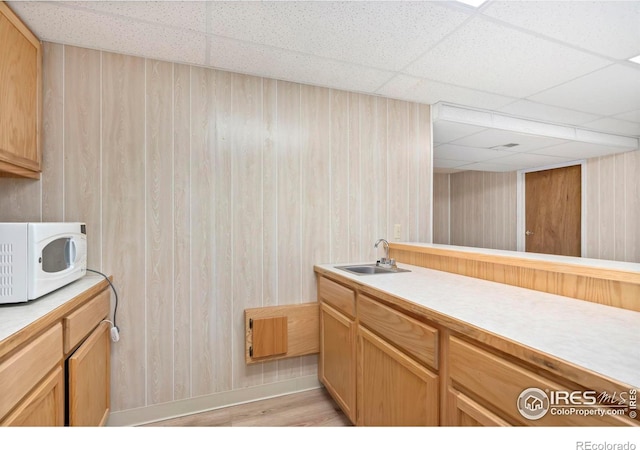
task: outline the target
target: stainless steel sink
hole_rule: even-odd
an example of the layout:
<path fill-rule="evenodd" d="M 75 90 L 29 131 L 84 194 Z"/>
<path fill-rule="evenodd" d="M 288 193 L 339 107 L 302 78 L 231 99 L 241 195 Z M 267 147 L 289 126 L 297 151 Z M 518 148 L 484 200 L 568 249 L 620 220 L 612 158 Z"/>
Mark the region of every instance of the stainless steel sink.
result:
<path fill-rule="evenodd" d="M 359 275 L 387 274 L 397 273 L 402 272 L 410 272 L 409 270 L 397 268 L 394 269 L 381 267 L 374 263 L 374 264 L 353 265 L 347 266 L 336 266 L 335 268 Z"/>

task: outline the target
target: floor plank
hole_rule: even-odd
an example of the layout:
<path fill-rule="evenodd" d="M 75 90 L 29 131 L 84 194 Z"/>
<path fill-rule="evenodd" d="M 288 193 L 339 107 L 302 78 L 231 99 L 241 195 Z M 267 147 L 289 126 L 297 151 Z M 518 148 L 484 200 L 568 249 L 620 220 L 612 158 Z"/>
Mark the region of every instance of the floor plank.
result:
<path fill-rule="evenodd" d="M 260 427 L 290 427 L 351 426 L 350 422 L 324 388 L 322 388 L 229 407 L 172 419 L 150 423 L 143 426 L 184 427 Z"/>

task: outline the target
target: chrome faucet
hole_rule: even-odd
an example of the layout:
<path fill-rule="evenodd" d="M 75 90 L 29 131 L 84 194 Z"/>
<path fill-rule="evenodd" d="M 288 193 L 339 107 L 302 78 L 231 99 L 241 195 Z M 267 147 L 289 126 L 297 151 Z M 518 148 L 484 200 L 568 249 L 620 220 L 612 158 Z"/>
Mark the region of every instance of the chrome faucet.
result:
<path fill-rule="evenodd" d="M 385 256 L 378 261 L 377 261 L 376 265 L 388 268 L 397 268 L 395 260 L 389 258 L 389 244 L 387 240 L 383 239 L 379 239 L 374 243 L 374 248 L 377 248 L 380 243 L 382 243 L 385 252 Z"/>

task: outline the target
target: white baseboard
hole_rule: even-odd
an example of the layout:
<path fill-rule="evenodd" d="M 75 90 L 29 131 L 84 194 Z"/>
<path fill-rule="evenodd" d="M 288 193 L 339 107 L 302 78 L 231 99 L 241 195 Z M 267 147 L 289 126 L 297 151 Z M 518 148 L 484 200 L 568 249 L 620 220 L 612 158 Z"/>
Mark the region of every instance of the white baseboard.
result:
<path fill-rule="evenodd" d="M 308 390 L 321 388 L 316 374 L 258 386 L 250 387 L 203 396 L 111 413 L 107 422 L 106 426 L 135 426 L 221 408 Z"/>

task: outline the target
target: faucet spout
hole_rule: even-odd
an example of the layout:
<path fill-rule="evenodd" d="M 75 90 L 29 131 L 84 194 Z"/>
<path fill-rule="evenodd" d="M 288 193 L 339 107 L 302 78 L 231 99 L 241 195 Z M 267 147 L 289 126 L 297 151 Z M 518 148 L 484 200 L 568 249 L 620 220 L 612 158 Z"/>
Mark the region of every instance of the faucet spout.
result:
<path fill-rule="evenodd" d="M 395 261 L 389 258 L 389 244 L 387 240 L 383 239 L 379 239 L 375 242 L 374 246 L 376 249 L 381 242 L 382 244 L 385 252 L 385 256 L 378 261 L 378 265 L 386 267 L 391 267 L 391 268 L 395 267 Z"/>

